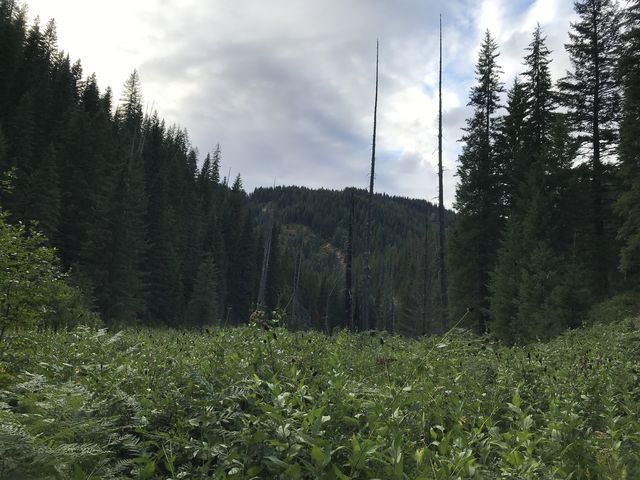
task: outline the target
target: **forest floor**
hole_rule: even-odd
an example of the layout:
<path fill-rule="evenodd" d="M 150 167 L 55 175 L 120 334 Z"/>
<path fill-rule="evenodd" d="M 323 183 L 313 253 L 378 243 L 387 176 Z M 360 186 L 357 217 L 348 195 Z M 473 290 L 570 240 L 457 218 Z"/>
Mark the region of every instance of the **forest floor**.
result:
<path fill-rule="evenodd" d="M 580 478 L 640 479 L 640 319 L 573 330 L 550 342 L 511 348 L 456 330 L 445 336 L 414 340 L 377 332 L 354 334 L 342 332 L 330 337 L 314 332 L 265 331 L 250 327 L 193 332 L 130 329 L 118 332 L 84 328 L 65 333 L 9 332 L 0 347 L 0 479 L 170 478 L 318 479 Z"/>

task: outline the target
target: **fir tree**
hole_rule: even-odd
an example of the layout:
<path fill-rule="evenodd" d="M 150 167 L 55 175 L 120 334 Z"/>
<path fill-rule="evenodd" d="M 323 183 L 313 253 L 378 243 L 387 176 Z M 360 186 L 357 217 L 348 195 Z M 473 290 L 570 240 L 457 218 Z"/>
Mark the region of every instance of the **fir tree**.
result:
<path fill-rule="evenodd" d="M 109 277 L 112 284 L 107 317 L 119 321 L 130 321 L 140 317 L 144 310 L 144 300 L 146 292 L 146 277 L 144 269 L 144 262 L 148 245 L 145 220 L 147 211 L 147 199 L 144 180 L 145 174 L 143 161 L 141 157 L 142 108 L 138 77 L 135 70 L 125 84 L 123 102 L 116 114 L 117 127 L 121 133 L 119 150 L 122 160 L 117 176 L 112 202 L 116 208 L 113 221 L 114 233 L 112 260 Z"/>
<path fill-rule="evenodd" d="M 0 174 L 4 173 L 7 169 L 6 158 L 6 152 L 7 150 L 6 139 L 2 128 L 0 124 Z M 1 196 L 0 199 L 1 201 Z"/>
<path fill-rule="evenodd" d="M 186 321 L 187 325 L 201 327 L 219 322 L 220 318 L 220 310 L 218 302 L 218 289 L 216 280 L 218 276 L 217 268 L 214 257 L 211 253 L 207 253 L 203 258 L 198 269 L 197 277 L 194 286 L 194 290 L 186 310 Z"/>
<path fill-rule="evenodd" d="M 533 33 L 533 38 L 527 49 L 528 54 L 523 58 L 526 69 L 524 73 L 524 87 L 527 97 L 527 129 L 529 137 L 528 145 L 530 153 L 535 160 L 544 154 L 550 140 L 553 115 L 556 105 L 549 68 L 551 62 L 550 52 L 546 46 L 545 40 L 539 23 Z"/>
<path fill-rule="evenodd" d="M 620 129 L 620 144 L 619 151 L 621 166 L 620 174 L 623 182 L 623 188 L 617 203 L 617 210 L 623 221 L 622 225 L 618 233 L 618 237 L 622 242 L 622 248 L 620 254 L 619 268 L 629 281 L 630 285 L 638 284 L 637 280 L 640 273 L 640 1 L 635 0 L 627 8 L 625 20 L 625 28 L 621 70 L 623 82 L 624 96 Z"/>
<path fill-rule="evenodd" d="M 568 109 L 574 132 L 581 147 L 580 153 L 588 160 L 591 172 L 591 250 L 588 255 L 592 260 L 592 270 L 594 290 L 600 297 L 609 291 L 612 257 L 613 252 L 610 247 L 613 243 L 611 221 L 612 217 L 610 195 L 607 191 L 608 180 L 605 159 L 615 153 L 617 138 L 620 103 L 619 81 L 616 70 L 618 57 L 620 16 L 615 0 L 581 0 L 573 3 L 579 19 L 571 24 L 570 41 L 565 47 L 569 54 L 573 70 L 559 83 L 564 104 Z"/>
<path fill-rule="evenodd" d="M 555 105 L 548 65 L 550 61 L 539 25 L 535 31 L 525 59 L 527 69 L 521 93 L 517 94 L 516 84 L 510 95 L 510 109 L 503 123 L 511 127 L 504 130 L 503 143 L 513 146 L 506 151 L 518 151 L 519 155 L 513 159 L 505 155 L 503 170 L 511 173 L 512 201 L 507 212 L 508 219 L 496 266 L 491 279 L 491 328 L 494 334 L 508 342 L 525 341 L 552 336 L 579 319 L 584 309 L 579 296 L 580 286 L 577 278 L 573 278 L 568 272 L 575 273 L 573 262 L 565 256 L 554 225 L 560 217 L 558 209 L 562 203 L 563 181 L 567 178 L 563 169 L 569 169 L 570 159 L 561 157 L 566 153 L 563 149 L 555 151 L 559 133 L 553 133 L 553 128 L 559 126 L 554 113 Z M 567 293 L 573 290 L 577 294 L 573 297 Z M 522 107 L 522 92 L 526 101 Z M 512 133 L 522 132 L 521 136 Z"/>
<path fill-rule="evenodd" d="M 527 149 L 529 135 L 527 131 L 525 121 L 527 114 L 527 95 L 525 86 L 517 76 L 507 94 L 506 115 L 500 119 L 498 136 L 496 142 L 496 154 L 498 162 L 500 189 L 502 195 L 500 213 L 502 217 L 508 217 L 510 211 L 515 207 L 515 202 L 526 176 L 531 159 Z"/>
<path fill-rule="evenodd" d="M 477 84 L 471 90 L 469 106 L 473 107 L 473 115 L 467 122 L 463 139 L 465 143 L 458 168 L 459 183 L 456 192 L 455 206 L 458 211 L 458 217 L 449 241 L 449 267 L 450 281 L 449 294 L 452 322 L 456 322 L 469 308 L 468 323 L 476 326 L 479 332 L 484 333 L 488 310 L 488 291 L 489 273 L 494 267 L 497 241 L 501 227 L 500 202 L 502 195 L 498 184 L 499 167 L 494 148 L 497 127 L 495 114 L 500 107 L 499 95 L 504 90 L 499 78 L 501 70 L 497 63 L 498 48 L 488 30 L 481 47 L 476 73 Z"/>
<path fill-rule="evenodd" d="M 57 168 L 55 150 L 51 144 L 43 153 L 38 165 L 35 170 L 31 178 L 33 192 L 30 204 L 30 216 L 38 222 L 39 229 L 52 241 L 57 239 L 61 200 L 61 195 L 59 187 L 59 178 Z"/>

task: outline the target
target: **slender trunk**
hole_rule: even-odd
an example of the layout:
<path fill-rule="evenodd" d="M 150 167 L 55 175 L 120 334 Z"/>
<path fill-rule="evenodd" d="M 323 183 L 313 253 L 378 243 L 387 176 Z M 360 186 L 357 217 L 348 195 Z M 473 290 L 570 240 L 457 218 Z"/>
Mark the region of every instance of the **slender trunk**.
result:
<path fill-rule="evenodd" d="M 273 223 L 270 223 L 267 228 L 262 265 L 261 274 L 257 304 L 257 309 L 260 310 L 265 307 L 265 298 L 269 266 L 271 245 L 273 230 Z"/>
<path fill-rule="evenodd" d="M 354 331 L 353 301 L 352 288 L 352 270 L 353 248 L 353 225 L 354 203 L 353 190 L 350 195 L 349 217 L 348 224 L 348 230 L 345 261 L 346 265 L 345 280 L 345 323 L 348 327 L 350 331 Z"/>
<path fill-rule="evenodd" d="M 417 336 L 429 334 L 431 333 L 428 318 L 428 305 L 429 283 L 429 265 L 430 261 L 429 254 L 429 221 L 428 210 L 427 212 L 425 226 L 424 254 L 423 273 L 422 311 L 421 328 L 416 333 Z"/>
<path fill-rule="evenodd" d="M 371 277 L 370 260 L 372 237 L 372 211 L 375 171 L 376 130 L 377 122 L 378 83 L 379 46 L 379 42 L 376 43 L 376 63 L 375 86 L 374 114 L 373 121 L 373 130 L 372 149 L 368 204 L 367 208 L 366 229 L 366 242 L 364 255 L 365 279 L 363 301 L 363 312 L 362 325 L 364 331 L 370 328 L 369 321 L 370 290 L 371 286 Z"/>
<path fill-rule="evenodd" d="M 438 141 L 438 165 L 439 187 L 439 203 L 438 207 L 439 229 L 439 262 L 441 305 L 441 319 L 443 333 L 448 329 L 448 320 L 447 316 L 448 310 L 448 303 L 447 284 L 445 260 L 445 236 L 444 213 L 443 188 L 442 135 L 442 22 L 440 17 L 440 31 L 439 54 L 439 118 L 438 122 L 439 126 Z"/>
<path fill-rule="evenodd" d="M 324 328 L 326 336 L 331 334 L 331 330 L 329 322 L 329 318 L 330 302 L 331 298 L 336 287 L 335 282 L 334 282 L 327 296 L 325 307 L 324 324 Z"/>
<path fill-rule="evenodd" d="M 301 246 L 296 259 L 295 266 L 293 282 L 293 290 L 291 304 L 291 319 L 295 328 L 297 327 L 298 305 L 298 294 L 300 278 L 301 267 L 302 257 L 302 246 Z"/>

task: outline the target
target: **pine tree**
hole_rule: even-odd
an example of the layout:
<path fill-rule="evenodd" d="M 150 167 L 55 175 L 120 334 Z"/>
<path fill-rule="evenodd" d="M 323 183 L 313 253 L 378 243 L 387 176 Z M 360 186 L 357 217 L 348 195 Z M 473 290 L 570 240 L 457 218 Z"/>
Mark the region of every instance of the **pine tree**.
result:
<path fill-rule="evenodd" d="M 203 258 L 198 269 L 197 277 L 194 286 L 194 290 L 186 310 L 186 325 L 202 327 L 220 322 L 220 310 L 218 302 L 218 292 L 217 281 L 218 273 L 217 268 L 213 254 L 207 253 Z"/>
<path fill-rule="evenodd" d="M 115 206 L 113 253 L 109 276 L 111 283 L 109 304 L 106 318 L 128 322 L 140 317 L 143 312 L 146 289 L 144 265 L 148 244 L 145 220 L 147 210 L 147 198 L 145 188 L 145 172 L 141 154 L 142 142 L 142 104 L 138 77 L 135 70 L 126 82 L 121 105 L 116 113 L 117 128 L 120 133 L 120 153 L 122 162 L 118 172 L 112 201 Z"/>
<path fill-rule="evenodd" d="M 456 192 L 455 207 L 458 211 L 457 221 L 449 241 L 449 272 L 450 276 L 449 297 L 452 322 L 460 318 L 469 309 L 468 322 L 481 333 L 485 331 L 488 308 L 488 292 L 489 272 L 494 268 L 497 241 L 501 227 L 500 200 L 502 196 L 497 180 L 499 172 L 494 146 L 497 128 L 495 114 L 500 107 L 499 96 L 503 89 L 499 76 L 501 71 L 496 62 L 499 55 L 496 43 L 487 31 L 481 47 L 476 73 L 477 84 L 471 90 L 469 105 L 474 109 L 473 116 L 468 120 L 463 139 L 465 143 L 458 168 L 459 183 Z"/>
<path fill-rule="evenodd" d="M 272 232 L 272 236 L 270 250 L 265 299 L 267 308 L 272 311 L 280 306 L 280 296 L 285 280 L 282 268 L 282 258 L 280 234 L 282 228 L 280 224 L 274 224 Z"/>
<path fill-rule="evenodd" d="M 33 191 L 30 206 L 30 216 L 38 222 L 39 230 L 46 235 L 49 240 L 53 241 L 57 239 L 58 231 L 58 223 L 60 214 L 61 196 L 59 185 L 59 178 L 57 168 L 55 150 L 51 144 L 43 153 L 35 170 L 32 176 L 31 182 Z"/>
<path fill-rule="evenodd" d="M 9 161 L 7 167 L 15 167 L 15 188 L 12 195 L 6 200 L 6 205 L 16 219 L 31 220 L 29 208 L 33 191 L 31 180 L 34 169 L 34 146 L 36 134 L 33 97 L 30 93 L 26 93 L 21 98 L 17 107 L 14 119 L 10 124 L 7 132 L 10 139 L 8 154 Z"/>
<path fill-rule="evenodd" d="M 573 323 L 584 309 L 579 297 L 581 292 L 573 262 L 565 256 L 554 225 L 560 217 L 558 208 L 562 203 L 564 173 L 563 168 L 568 170 L 572 159 L 562 158 L 565 150 L 555 151 L 559 135 L 552 130 L 560 125 L 556 122 L 554 95 L 548 67 L 549 55 L 539 25 L 535 31 L 525 59 L 525 81 L 520 88 L 517 82 L 511 92 L 508 113 L 503 122 L 502 140 L 507 152 L 517 152 L 516 156 L 504 155 L 502 169 L 510 174 L 511 200 L 506 211 L 507 221 L 496 267 L 492 274 L 490 287 L 491 293 L 492 333 L 508 342 L 519 342 L 552 336 Z"/>
<path fill-rule="evenodd" d="M 640 275 L 640 0 L 635 0 L 627 8 L 625 19 L 625 27 L 623 50 L 621 65 L 624 93 L 624 101 L 622 107 L 622 118 L 620 128 L 620 145 L 619 150 L 623 188 L 617 203 L 617 210 L 623 221 L 622 225 L 618 233 L 618 238 L 623 242 L 620 254 L 619 270 L 627 277 L 630 285 L 638 284 L 637 280 Z"/>
<path fill-rule="evenodd" d="M 135 69 L 125 83 L 121 99 L 121 103 L 116 112 L 116 119 L 120 130 L 126 135 L 130 136 L 133 140 L 130 146 L 132 151 L 138 146 L 139 138 L 135 138 L 140 134 L 143 118 L 142 96 L 139 75 Z"/>
<path fill-rule="evenodd" d="M 102 210 L 105 205 L 98 207 L 97 203 L 105 201 L 105 196 L 110 195 L 115 181 L 116 171 L 120 164 L 116 160 L 116 143 L 110 109 L 110 102 L 108 93 L 101 97 L 94 77 L 87 80 L 79 100 L 80 105 L 68 115 L 64 128 L 56 142 L 61 200 L 57 245 L 60 250 L 63 262 L 67 266 L 72 266 L 77 272 L 82 255 L 89 254 L 82 251 L 88 243 L 100 244 L 102 239 L 87 239 L 87 233 L 90 229 L 98 235 L 104 235 L 94 223 L 106 220 L 95 216 L 95 209 Z"/>
<path fill-rule="evenodd" d="M 534 30 L 532 41 L 527 48 L 528 53 L 523 60 L 527 70 L 523 73 L 524 79 L 524 87 L 527 97 L 527 129 L 529 136 L 528 148 L 534 161 L 544 154 L 550 140 L 553 116 L 553 112 L 556 108 L 555 95 L 552 89 L 552 82 L 549 67 L 551 62 L 550 53 L 545 43 L 546 37 L 543 36 L 539 23 Z"/>
<path fill-rule="evenodd" d="M 26 11 L 24 7 L 20 8 L 15 4 L 15 0 L 0 0 L 0 125 L 7 126 L 15 111 L 16 105 L 23 91 L 24 86 L 20 80 L 20 70 L 23 59 L 23 52 L 26 34 Z"/>
<path fill-rule="evenodd" d="M 502 194 L 500 216 L 507 217 L 514 208 L 516 200 L 524 182 L 530 162 L 530 152 L 526 149 L 529 145 L 529 136 L 526 128 L 525 119 L 527 115 L 527 93 L 524 85 L 517 76 L 507 94 L 506 115 L 500 119 L 498 135 L 496 141 L 496 154 L 498 162 L 500 189 Z"/>
<path fill-rule="evenodd" d="M 249 317 L 250 309 L 255 298 L 254 292 L 256 281 L 256 258 L 255 235 L 253 227 L 253 222 L 246 209 L 246 195 L 243 190 L 241 177 L 238 174 L 229 194 L 224 210 L 223 231 L 227 257 L 227 295 L 226 306 L 231 309 L 230 317 L 235 324 L 245 323 Z"/>
<path fill-rule="evenodd" d="M 8 166 L 6 162 L 6 155 L 7 149 L 6 138 L 3 131 L 2 127 L 0 125 L 0 174 L 2 174 L 6 171 Z M 1 196 L 0 199 L 1 202 Z"/>
<path fill-rule="evenodd" d="M 573 70 L 559 83 L 564 104 L 568 109 L 574 132 L 581 147 L 580 153 L 588 160 L 591 172 L 591 222 L 592 236 L 590 257 L 593 261 L 592 269 L 594 290 L 599 297 L 609 292 L 613 250 L 609 246 L 613 244 L 611 221 L 612 213 L 605 160 L 616 152 L 620 101 L 619 80 L 616 72 L 618 56 L 620 16 L 615 0 L 581 0 L 573 3 L 579 19 L 571 24 L 570 41 L 565 47 L 569 54 Z"/>

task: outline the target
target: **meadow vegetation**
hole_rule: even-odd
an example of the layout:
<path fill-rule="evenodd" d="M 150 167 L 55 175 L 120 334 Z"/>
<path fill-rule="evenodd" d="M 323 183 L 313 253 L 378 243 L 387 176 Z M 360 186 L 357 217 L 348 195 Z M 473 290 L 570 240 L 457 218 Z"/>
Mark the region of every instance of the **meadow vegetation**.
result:
<path fill-rule="evenodd" d="M 442 337 L 410 339 L 377 332 L 324 334 L 254 326 L 200 331 L 129 329 L 119 332 L 82 327 L 66 332 L 8 330 L 0 348 L 0 478 L 66 478 L 236 478 L 240 479 L 295 478 L 345 479 L 384 478 L 400 479 L 499 478 L 640 478 L 640 319 L 568 331 L 551 342 L 511 348 L 457 329 Z"/>

